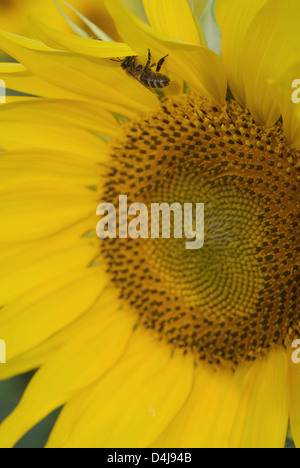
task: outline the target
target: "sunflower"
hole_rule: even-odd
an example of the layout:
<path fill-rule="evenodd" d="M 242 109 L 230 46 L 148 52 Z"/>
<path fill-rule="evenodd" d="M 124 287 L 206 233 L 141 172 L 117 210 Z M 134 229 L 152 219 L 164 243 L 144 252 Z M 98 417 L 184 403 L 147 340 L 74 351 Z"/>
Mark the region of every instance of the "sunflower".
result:
<path fill-rule="evenodd" d="M 31 25 L 40 41 L 1 32 L 0 46 L 20 63 L 0 66 L 0 74 L 9 88 L 35 97 L 20 96 L 0 108 L 1 166 L 1 224 L 0 228 L 1 296 L 0 336 L 7 344 L 7 364 L 0 367 L 2 380 L 38 368 L 17 407 L 0 427 L 0 446 L 12 446 L 30 429 L 55 409 L 64 406 L 47 443 L 47 447 L 284 447 L 289 420 L 295 444 L 300 446 L 300 367 L 292 361 L 293 343 L 300 333 L 299 292 L 299 256 L 300 108 L 292 102 L 292 82 L 300 76 L 298 28 L 300 1 L 265 0 L 219 0 L 216 5 L 217 19 L 222 32 L 222 59 L 208 47 L 195 9 L 201 5 L 185 0 L 147 0 L 132 2 L 109 0 L 105 2 L 123 42 L 95 41 L 59 31 L 32 18 Z M 129 200 L 146 203 L 158 202 L 205 203 L 205 245 L 198 251 L 185 250 L 181 239 L 97 239 L 95 210 L 101 201 L 115 203 L 119 194 L 127 194 Z M 136 56 L 136 63 L 145 64 L 149 48 L 155 62 L 168 55 L 161 71 L 172 83 L 158 92 L 144 86 L 112 59 Z"/>

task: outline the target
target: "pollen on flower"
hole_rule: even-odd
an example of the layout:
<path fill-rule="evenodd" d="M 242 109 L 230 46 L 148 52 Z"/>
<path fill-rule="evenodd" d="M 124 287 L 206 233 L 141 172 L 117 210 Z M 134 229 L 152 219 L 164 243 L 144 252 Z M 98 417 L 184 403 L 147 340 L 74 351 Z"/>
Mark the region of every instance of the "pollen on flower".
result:
<path fill-rule="evenodd" d="M 196 95 L 189 95 L 176 100 L 165 100 L 158 111 L 124 125 L 120 137 L 112 143 L 110 167 L 107 174 L 103 198 L 117 206 L 118 194 L 127 194 L 129 203 L 141 202 L 148 206 L 152 203 L 205 203 L 205 246 L 199 251 L 186 251 L 183 239 L 109 239 L 102 241 L 101 250 L 107 262 L 107 269 L 120 293 L 120 297 L 136 311 L 137 323 L 149 329 L 172 347 L 194 355 L 196 359 L 215 365 L 227 365 L 232 367 L 246 360 L 252 360 L 265 354 L 269 348 L 287 345 L 291 335 L 300 334 L 299 291 L 299 229 L 300 209 L 299 184 L 300 152 L 288 145 L 280 123 L 270 128 L 258 126 L 247 112 L 233 101 L 219 107 Z"/>

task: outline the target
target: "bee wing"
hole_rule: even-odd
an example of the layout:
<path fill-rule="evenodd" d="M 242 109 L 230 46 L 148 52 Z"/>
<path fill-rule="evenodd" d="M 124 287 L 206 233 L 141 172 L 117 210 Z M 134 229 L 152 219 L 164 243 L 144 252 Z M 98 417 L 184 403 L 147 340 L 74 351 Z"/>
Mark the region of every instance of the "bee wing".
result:
<path fill-rule="evenodd" d="M 157 95 L 156 92 L 146 85 L 140 80 L 140 75 L 138 76 L 133 75 L 135 74 L 130 74 L 130 76 L 134 78 L 148 90 L 152 93 L 156 95 Z"/>

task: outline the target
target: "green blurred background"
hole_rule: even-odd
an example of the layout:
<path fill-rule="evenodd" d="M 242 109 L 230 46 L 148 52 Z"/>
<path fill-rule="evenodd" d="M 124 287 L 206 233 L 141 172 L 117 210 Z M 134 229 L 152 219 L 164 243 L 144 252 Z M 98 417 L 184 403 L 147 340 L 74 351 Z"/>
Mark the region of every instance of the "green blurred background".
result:
<path fill-rule="evenodd" d="M 6 381 L 0 382 L 0 423 L 10 414 L 17 405 L 20 400 L 25 389 L 28 383 L 34 374 L 34 371 L 21 376 L 15 377 Z M 16 446 L 16 448 L 43 448 L 45 445 L 52 428 L 59 414 L 60 410 L 57 410 L 50 415 L 29 432 Z"/>

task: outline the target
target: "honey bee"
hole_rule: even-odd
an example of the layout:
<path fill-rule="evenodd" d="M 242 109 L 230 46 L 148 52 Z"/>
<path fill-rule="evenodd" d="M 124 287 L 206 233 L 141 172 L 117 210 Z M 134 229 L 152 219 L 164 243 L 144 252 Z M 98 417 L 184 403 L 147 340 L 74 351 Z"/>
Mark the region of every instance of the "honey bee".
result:
<path fill-rule="evenodd" d="M 148 49 L 148 60 L 146 66 L 140 65 L 137 62 L 137 56 L 128 56 L 123 60 L 121 59 L 113 60 L 121 63 L 121 67 L 125 70 L 128 75 L 136 79 L 148 89 L 162 88 L 167 87 L 170 83 L 170 78 L 165 75 L 160 73 L 160 71 L 168 55 L 167 55 L 160 59 L 158 63 L 151 64 L 152 58 L 150 49 Z M 156 66 L 156 70 L 154 71 L 151 69 Z"/>

